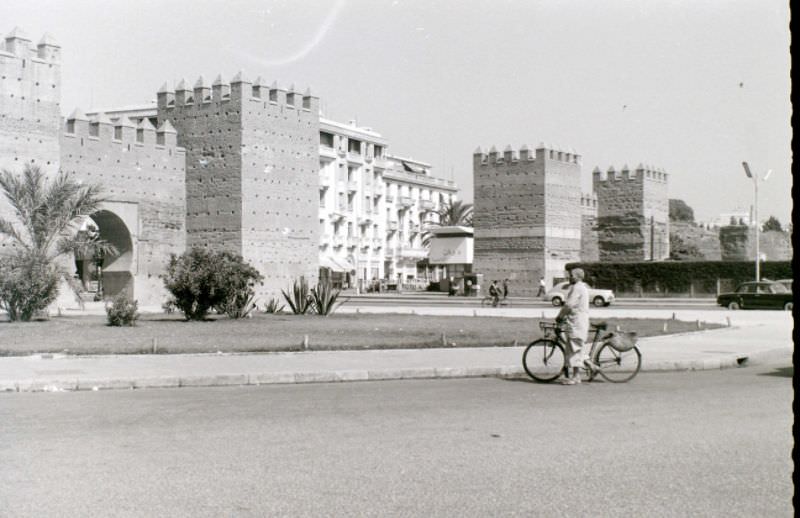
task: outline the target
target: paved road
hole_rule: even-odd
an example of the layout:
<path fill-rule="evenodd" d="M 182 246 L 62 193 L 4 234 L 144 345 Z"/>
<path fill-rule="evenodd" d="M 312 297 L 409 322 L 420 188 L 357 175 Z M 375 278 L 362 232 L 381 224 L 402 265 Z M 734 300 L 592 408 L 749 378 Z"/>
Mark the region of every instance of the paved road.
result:
<path fill-rule="evenodd" d="M 589 515 L 600 516 L 792 516 L 792 369 L 787 358 L 781 364 L 710 372 L 643 374 L 628 385 L 595 384 L 567 387 L 494 379 L 449 380 L 135 391 L 0 394 L 0 506 L 3 516 L 339 516 L 344 515 L 389 516 Z"/>

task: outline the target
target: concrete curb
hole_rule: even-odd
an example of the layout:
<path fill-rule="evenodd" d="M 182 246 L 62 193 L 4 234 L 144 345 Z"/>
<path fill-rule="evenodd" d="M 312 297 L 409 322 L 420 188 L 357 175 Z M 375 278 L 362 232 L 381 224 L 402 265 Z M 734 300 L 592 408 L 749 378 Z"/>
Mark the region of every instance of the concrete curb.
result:
<path fill-rule="evenodd" d="M 0 381 L 0 392 L 51 392 L 113 390 L 128 389 L 236 386 L 253 386 L 279 384 L 324 383 L 417 379 L 436 379 L 493 377 L 506 379 L 527 378 L 521 364 L 496 367 L 457 367 L 384 369 L 368 370 L 335 370 L 268 372 L 252 374 L 242 374 L 228 373 L 215 375 L 114 378 L 86 378 L 43 380 Z M 785 356 L 791 357 L 792 349 L 788 347 L 747 354 L 731 354 L 709 359 L 649 362 L 642 365 L 642 372 L 696 371 L 743 367 L 764 361 Z"/>

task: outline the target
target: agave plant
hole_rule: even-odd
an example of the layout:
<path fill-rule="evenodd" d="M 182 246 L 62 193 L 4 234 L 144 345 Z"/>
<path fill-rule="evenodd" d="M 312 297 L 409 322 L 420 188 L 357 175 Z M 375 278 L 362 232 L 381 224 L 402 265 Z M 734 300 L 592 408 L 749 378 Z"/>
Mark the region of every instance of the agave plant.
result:
<path fill-rule="evenodd" d="M 319 315 L 326 316 L 334 312 L 337 307 L 336 305 L 336 301 L 341 291 L 334 289 L 329 281 L 320 281 L 315 288 L 311 289 L 311 295 L 313 302 L 313 310 Z"/>
<path fill-rule="evenodd" d="M 290 291 L 281 290 L 283 296 L 294 314 L 306 314 L 312 307 L 312 296 L 310 292 L 308 284 L 305 278 L 301 276 L 299 280 L 295 280 L 289 290 Z"/>
<path fill-rule="evenodd" d="M 271 298 L 266 305 L 264 312 L 270 314 L 274 314 L 281 313 L 285 307 L 285 305 L 279 303 L 279 300 L 275 298 Z"/>

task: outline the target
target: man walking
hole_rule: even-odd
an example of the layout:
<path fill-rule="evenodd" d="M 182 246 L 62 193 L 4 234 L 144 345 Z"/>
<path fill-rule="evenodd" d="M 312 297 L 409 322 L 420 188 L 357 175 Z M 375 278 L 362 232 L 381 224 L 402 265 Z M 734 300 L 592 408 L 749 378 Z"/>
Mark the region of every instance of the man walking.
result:
<path fill-rule="evenodd" d="M 545 294 L 546 290 L 545 291 L 546 285 L 544 277 L 540 277 L 538 291 L 536 296 L 539 297 Z"/>
<path fill-rule="evenodd" d="M 574 268 L 569 275 L 570 288 L 565 301 L 555 321 L 564 323 L 566 347 L 566 353 L 568 364 L 566 376 L 562 383 L 569 385 L 580 384 L 580 369 L 583 363 L 584 355 L 583 349 L 589 335 L 589 295 L 587 285 L 583 282 L 584 276 L 583 270 L 579 268 Z"/>

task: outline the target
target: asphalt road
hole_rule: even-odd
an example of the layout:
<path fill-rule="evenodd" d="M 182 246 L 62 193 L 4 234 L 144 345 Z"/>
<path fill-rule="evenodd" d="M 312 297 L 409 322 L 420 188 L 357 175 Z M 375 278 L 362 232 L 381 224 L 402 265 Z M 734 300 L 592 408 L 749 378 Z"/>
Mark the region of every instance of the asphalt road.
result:
<path fill-rule="evenodd" d="M 203 389 L 0 394 L 0 515 L 5 516 L 540 516 L 792 516 L 792 366 L 787 359 L 780 364 L 709 372 L 642 374 L 627 386 L 595 383 L 571 387 L 489 379 L 382 382 Z"/>
<path fill-rule="evenodd" d="M 350 297 L 342 295 L 344 306 L 382 307 L 448 306 L 477 308 L 490 306 L 481 304 L 481 299 L 472 297 L 441 297 L 415 298 L 411 296 L 379 297 Z M 610 308 L 639 309 L 668 308 L 674 310 L 690 310 L 694 309 L 728 311 L 726 308 L 716 305 L 714 301 L 705 299 L 667 300 L 649 300 L 639 301 L 635 299 L 614 300 Z M 511 308 L 553 308 L 551 302 L 527 300 L 511 300 Z"/>

